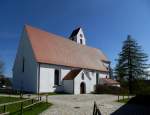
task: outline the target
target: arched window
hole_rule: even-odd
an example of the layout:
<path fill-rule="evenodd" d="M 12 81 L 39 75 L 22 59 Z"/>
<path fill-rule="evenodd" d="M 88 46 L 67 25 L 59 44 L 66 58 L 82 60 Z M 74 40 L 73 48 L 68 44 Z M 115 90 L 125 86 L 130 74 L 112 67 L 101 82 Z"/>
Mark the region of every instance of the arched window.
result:
<path fill-rule="evenodd" d="M 80 37 L 83 38 L 83 36 L 84 35 L 80 34 Z"/>
<path fill-rule="evenodd" d="M 55 70 L 54 76 L 55 74 L 54 79 L 54 83 L 55 85 L 59 85 L 59 70 Z"/>

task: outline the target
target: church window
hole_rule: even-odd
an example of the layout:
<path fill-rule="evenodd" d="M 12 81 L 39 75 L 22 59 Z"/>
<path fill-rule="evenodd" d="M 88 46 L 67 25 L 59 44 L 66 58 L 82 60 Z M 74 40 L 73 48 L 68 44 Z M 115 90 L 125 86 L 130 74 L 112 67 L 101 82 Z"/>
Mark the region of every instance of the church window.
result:
<path fill-rule="evenodd" d="M 81 39 L 83 36 L 81 33 L 80 35 Z"/>
<path fill-rule="evenodd" d="M 81 38 L 80 40 L 80 44 L 83 44 L 83 42 Z"/>
<path fill-rule="evenodd" d="M 55 74 L 54 79 L 54 83 L 55 85 L 59 85 L 59 73 L 60 75 L 59 70 L 55 70 L 54 76 Z"/>
<path fill-rule="evenodd" d="M 98 84 L 99 80 L 99 73 L 96 73 L 96 84 Z"/>
<path fill-rule="evenodd" d="M 82 80 L 84 80 L 84 74 L 82 74 Z"/>

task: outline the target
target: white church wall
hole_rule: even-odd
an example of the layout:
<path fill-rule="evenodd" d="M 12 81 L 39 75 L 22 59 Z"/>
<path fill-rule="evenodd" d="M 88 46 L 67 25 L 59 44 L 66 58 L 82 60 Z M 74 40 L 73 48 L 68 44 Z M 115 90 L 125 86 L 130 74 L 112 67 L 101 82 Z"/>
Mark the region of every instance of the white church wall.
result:
<path fill-rule="evenodd" d="M 105 77 L 109 78 L 109 74 L 107 73 L 99 73 L 99 78 L 107 78 Z"/>
<path fill-rule="evenodd" d="M 74 80 L 65 80 L 63 81 L 64 87 L 64 92 L 68 93 L 72 93 L 70 94 L 74 93 L 74 88 L 73 90 L 74 86 L 73 87 L 74 84 Z"/>
<path fill-rule="evenodd" d="M 78 75 L 74 80 L 74 94 L 80 94 L 80 85 L 83 81 L 85 83 L 86 87 L 86 93 L 92 93 L 90 92 L 94 91 L 94 87 L 96 83 L 96 73 L 95 72 L 91 72 L 87 70 L 85 71 L 81 71 Z M 82 73 L 84 73 L 84 79 L 82 79 Z"/>
<path fill-rule="evenodd" d="M 90 92 L 93 92 L 95 90 L 96 80 L 96 71 L 92 72 L 89 71 L 89 73 L 92 75 L 90 75 L 92 80 L 91 81 Z"/>
<path fill-rule="evenodd" d="M 64 68 L 62 69 L 61 70 L 61 82 L 65 76 L 71 71 L 71 68 Z M 63 84 L 63 83 L 62 82 L 62 84 Z"/>
<path fill-rule="evenodd" d="M 99 84 L 103 84 L 103 81 L 100 80 L 100 78 L 109 78 L 109 74 L 107 73 L 99 73 L 98 85 Z"/>
<path fill-rule="evenodd" d="M 49 92 L 53 92 L 54 90 L 54 68 L 50 68 L 49 65 L 44 64 L 40 64 L 40 80 L 39 84 L 40 82 L 39 88 L 40 86 L 39 91 L 40 93 Z"/>
<path fill-rule="evenodd" d="M 38 65 L 35 60 L 29 39 L 28 39 L 26 34 L 24 30 L 24 32 L 22 34 L 20 42 L 17 53 L 15 63 L 13 69 L 13 88 L 17 90 L 23 90 L 33 92 L 35 92 L 36 94 L 37 90 L 37 65 Z M 23 57 L 24 59 L 24 72 L 22 71 L 23 65 Z"/>
<path fill-rule="evenodd" d="M 70 72 L 71 68 L 67 67 L 54 65 L 44 64 L 40 64 L 40 90 L 41 94 L 43 92 L 56 92 L 54 91 L 59 92 L 63 92 L 64 90 L 64 86 L 62 81 L 66 74 Z M 59 86 L 55 86 L 54 83 L 54 75 L 55 69 L 59 70 L 60 72 L 60 84 Z"/>
<path fill-rule="evenodd" d="M 82 39 L 82 44 L 85 45 L 86 45 L 86 40 L 83 32 L 82 29 L 80 29 L 77 35 L 77 43 L 80 43 L 80 39 Z M 81 36 L 82 36 L 82 37 L 81 38 Z"/>
<path fill-rule="evenodd" d="M 80 44 L 80 39 L 82 39 L 82 44 L 85 45 L 86 45 L 86 41 L 82 28 L 80 28 L 80 29 L 76 36 L 73 37 L 75 42 L 78 42 L 76 43 Z"/>

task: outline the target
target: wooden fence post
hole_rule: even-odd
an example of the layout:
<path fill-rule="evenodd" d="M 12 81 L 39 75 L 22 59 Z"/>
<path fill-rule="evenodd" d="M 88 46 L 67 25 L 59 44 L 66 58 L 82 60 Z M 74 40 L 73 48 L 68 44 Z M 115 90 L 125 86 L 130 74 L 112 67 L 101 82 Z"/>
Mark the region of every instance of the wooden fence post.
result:
<path fill-rule="evenodd" d="M 46 103 L 48 103 L 48 95 L 46 95 Z"/>
<path fill-rule="evenodd" d="M 4 114 L 6 111 L 6 105 L 4 105 Z"/>
<path fill-rule="evenodd" d="M 23 115 L 23 102 L 21 102 L 21 115 Z"/>
<path fill-rule="evenodd" d="M 101 115 L 101 113 L 95 101 L 94 102 L 94 106 L 93 111 L 93 115 Z"/>
<path fill-rule="evenodd" d="M 93 115 L 95 115 L 95 100 L 94 102 L 93 113 Z"/>
<path fill-rule="evenodd" d="M 32 100 L 32 105 L 33 103 L 33 98 Z"/>
<path fill-rule="evenodd" d="M 38 94 L 38 102 L 39 100 L 39 92 Z"/>
<path fill-rule="evenodd" d="M 99 109 L 97 107 L 97 111 L 96 115 L 97 115 L 98 112 L 98 115 L 101 115 L 101 113 Z"/>
<path fill-rule="evenodd" d="M 123 95 L 123 102 L 124 100 L 124 93 Z"/>
<path fill-rule="evenodd" d="M 118 96 L 118 103 L 119 101 L 119 94 Z"/>

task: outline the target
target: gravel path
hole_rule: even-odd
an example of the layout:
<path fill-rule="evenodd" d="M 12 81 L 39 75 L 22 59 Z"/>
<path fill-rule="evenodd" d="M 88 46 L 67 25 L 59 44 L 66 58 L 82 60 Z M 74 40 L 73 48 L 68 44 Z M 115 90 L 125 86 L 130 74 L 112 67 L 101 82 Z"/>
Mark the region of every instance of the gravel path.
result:
<path fill-rule="evenodd" d="M 40 114 L 43 115 L 92 115 L 93 109 L 93 105 L 95 100 L 96 102 L 99 107 L 102 114 L 103 115 L 109 115 L 116 110 L 122 106 L 123 104 L 114 101 L 117 100 L 117 96 L 111 95 L 101 95 L 89 94 L 85 94 L 83 95 L 59 95 L 49 96 L 48 101 L 54 104 L 48 109 L 42 113 Z"/>

